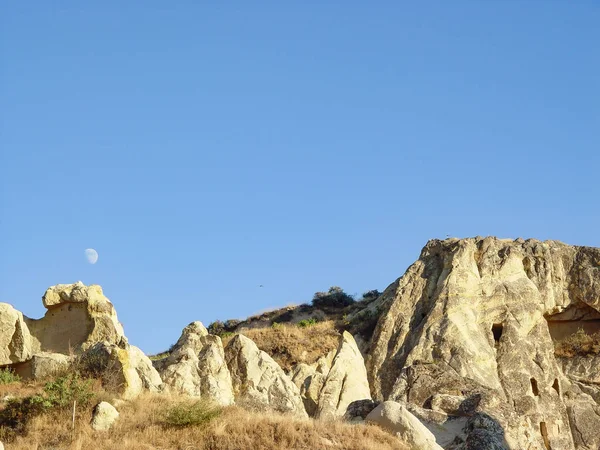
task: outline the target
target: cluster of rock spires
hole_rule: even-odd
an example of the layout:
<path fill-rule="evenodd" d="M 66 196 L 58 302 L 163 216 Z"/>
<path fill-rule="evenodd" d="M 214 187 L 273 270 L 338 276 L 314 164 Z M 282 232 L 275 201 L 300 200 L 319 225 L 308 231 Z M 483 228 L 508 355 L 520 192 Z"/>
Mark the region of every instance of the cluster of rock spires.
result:
<path fill-rule="evenodd" d="M 425 246 L 418 261 L 367 307 L 380 317 L 366 353 L 362 355 L 352 335 L 344 331 L 337 350 L 321 357 L 314 365 L 299 364 L 286 374 L 270 356 L 243 334 L 235 335 L 224 349 L 220 338 L 209 334 L 200 321 L 189 324 L 167 357 L 153 363 L 136 347 L 128 344 L 113 307 L 99 286 L 59 285 L 49 288 L 42 300 L 48 311 L 42 320 L 30 320 L 7 304 L 0 304 L 0 365 L 11 367 L 24 376 L 39 378 L 70 364 L 75 354 L 100 363 L 108 371 L 123 398 L 133 398 L 143 390 L 178 393 L 208 399 L 221 405 L 251 404 L 302 417 L 374 422 L 396 434 L 414 449 L 474 450 L 479 449 L 599 450 L 600 444 L 600 355 L 555 357 L 554 342 L 581 328 L 589 333 L 600 331 L 600 249 L 569 246 L 555 241 L 476 239 L 432 240 Z"/>

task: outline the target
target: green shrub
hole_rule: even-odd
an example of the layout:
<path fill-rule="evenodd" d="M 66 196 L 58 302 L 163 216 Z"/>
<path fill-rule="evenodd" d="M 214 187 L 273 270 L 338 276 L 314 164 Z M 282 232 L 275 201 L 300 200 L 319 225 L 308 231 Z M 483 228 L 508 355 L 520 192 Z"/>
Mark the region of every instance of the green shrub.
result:
<path fill-rule="evenodd" d="M 218 336 L 222 339 L 230 337 L 234 335 L 236 333 L 225 331 Z"/>
<path fill-rule="evenodd" d="M 328 307 L 333 307 L 338 308 L 348 306 L 356 302 L 355 301 L 354 298 L 350 295 L 344 292 L 342 288 L 335 286 L 331 286 L 327 292 L 319 292 L 315 293 L 312 301 L 312 305 L 319 308 Z"/>
<path fill-rule="evenodd" d="M 282 324 L 278 323 L 279 322 L 274 322 L 271 324 L 271 328 L 274 329 L 278 329 L 282 328 Z"/>
<path fill-rule="evenodd" d="M 9 368 L 4 368 L 6 369 L 0 369 L 0 384 L 8 384 L 20 381 L 20 377 L 16 374 L 15 375 L 14 371 Z"/>
<path fill-rule="evenodd" d="M 219 336 L 225 331 L 225 326 L 223 322 L 218 320 L 213 322 L 207 327 L 208 332 L 211 334 Z"/>
<path fill-rule="evenodd" d="M 311 318 L 309 319 L 304 319 L 298 322 L 298 326 L 301 328 L 306 328 L 314 325 L 319 321 L 315 318 Z"/>
<path fill-rule="evenodd" d="M 92 380 L 86 379 L 82 379 L 79 373 L 75 372 L 57 378 L 53 381 L 48 382 L 44 387 L 44 393 L 42 397 L 44 406 L 49 407 L 64 407 L 71 406 L 75 400 L 78 405 L 84 406 L 88 405 L 94 396 L 92 388 Z"/>
<path fill-rule="evenodd" d="M 371 290 L 366 292 L 362 294 L 362 298 L 361 301 L 366 302 L 370 302 L 376 300 L 382 293 L 376 289 L 375 290 Z"/>
<path fill-rule="evenodd" d="M 168 426 L 181 428 L 185 427 L 202 425 L 206 424 L 221 414 L 221 410 L 218 408 L 204 401 L 197 401 L 193 402 L 184 402 L 171 407 L 164 413 L 164 423 Z"/>
<path fill-rule="evenodd" d="M 588 334 L 581 328 L 579 328 L 576 333 L 566 338 L 555 343 L 555 353 L 557 356 L 570 357 L 577 356 L 596 355 L 600 354 L 600 332 Z"/>

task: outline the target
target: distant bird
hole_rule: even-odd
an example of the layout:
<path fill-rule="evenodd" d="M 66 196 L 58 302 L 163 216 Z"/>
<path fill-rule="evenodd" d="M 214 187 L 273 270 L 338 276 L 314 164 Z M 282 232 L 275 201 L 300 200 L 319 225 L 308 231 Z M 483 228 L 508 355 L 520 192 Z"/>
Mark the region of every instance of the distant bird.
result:
<path fill-rule="evenodd" d="M 446 234 L 446 238 L 450 238 L 450 235 L 448 234 Z"/>
<path fill-rule="evenodd" d="M 259 285 L 260 288 L 264 288 L 263 287 L 262 283 L 261 285 Z"/>

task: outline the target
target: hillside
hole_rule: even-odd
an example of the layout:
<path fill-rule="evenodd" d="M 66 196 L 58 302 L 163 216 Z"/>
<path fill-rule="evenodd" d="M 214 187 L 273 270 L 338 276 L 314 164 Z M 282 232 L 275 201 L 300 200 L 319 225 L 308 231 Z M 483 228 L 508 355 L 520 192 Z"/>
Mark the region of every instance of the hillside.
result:
<path fill-rule="evenodd" d="M 290 306 L 238 321 L 215 322 L 207 327 L 197 321 L 185 326 L 178 341 L 167 351 L 150 359 L 127 341 L 114 309 L 99 286 L 59 285 L 48 288 L 42 300 L 48 311 L 43 319 L 31 320 L 7 304 L 0 304 L 0 398 L 0 438 L 10 448 L 89 448 L 92 444 L 98 448 L 210 448 L 405 448 L 461 450 L 490 449 L 558 449 L 597 450 L 600 446 L 600 378 L 600 249 L 571 246 L 555 241 L 478 238 L 428 241 L 417 261 L 382 293 L 371 291 L 356 302 L 339 288 L 316 294 L 311 305 Z M 89 419 L 104 417 L 92 408 L 103 400 L 109 403 L 106 414 L 120 413 L 106 431 L 94 430 Z M 71 416 L 74 403 L 76 412 L 74 430 Z"/>

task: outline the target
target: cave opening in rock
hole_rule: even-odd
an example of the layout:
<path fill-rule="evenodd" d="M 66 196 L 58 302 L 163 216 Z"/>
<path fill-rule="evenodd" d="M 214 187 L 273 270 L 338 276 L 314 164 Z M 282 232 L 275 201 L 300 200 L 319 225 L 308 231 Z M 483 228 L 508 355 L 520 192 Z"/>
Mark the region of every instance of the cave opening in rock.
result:
<path fill-rule="evenodd" d="M 498 344 L 501 338 L 503 331 L 503 324 L 501 323 L 497 323 L 492 325 L 492 332 L 494 339 L 495 343 Z"/>
<path fill-rule="evenodd" d="M 539 396 L 539 391 L 537 381 L 535 378 L 531 378 L 530 380 L 533 394 L 535 395 L 533 396 Z"/>
<path fill-rule="evenodd" d="M 555 379 L 553 384 L 552 387 L 557 393 L 560 397 L 560 388 L 558 379 Z"/>
<path fill-rule="evenodd" d="M 548 325 L 549 333 L 557 351 L 557 356 L 566 356 L 568 357 L 586 353 L 585 345 L 591 345 L 594 340 L 600 340 L 600 312 L 582 302 L 578 302 L 572 304 L 562 311 L 558 313 L 544 315 Z"/>

